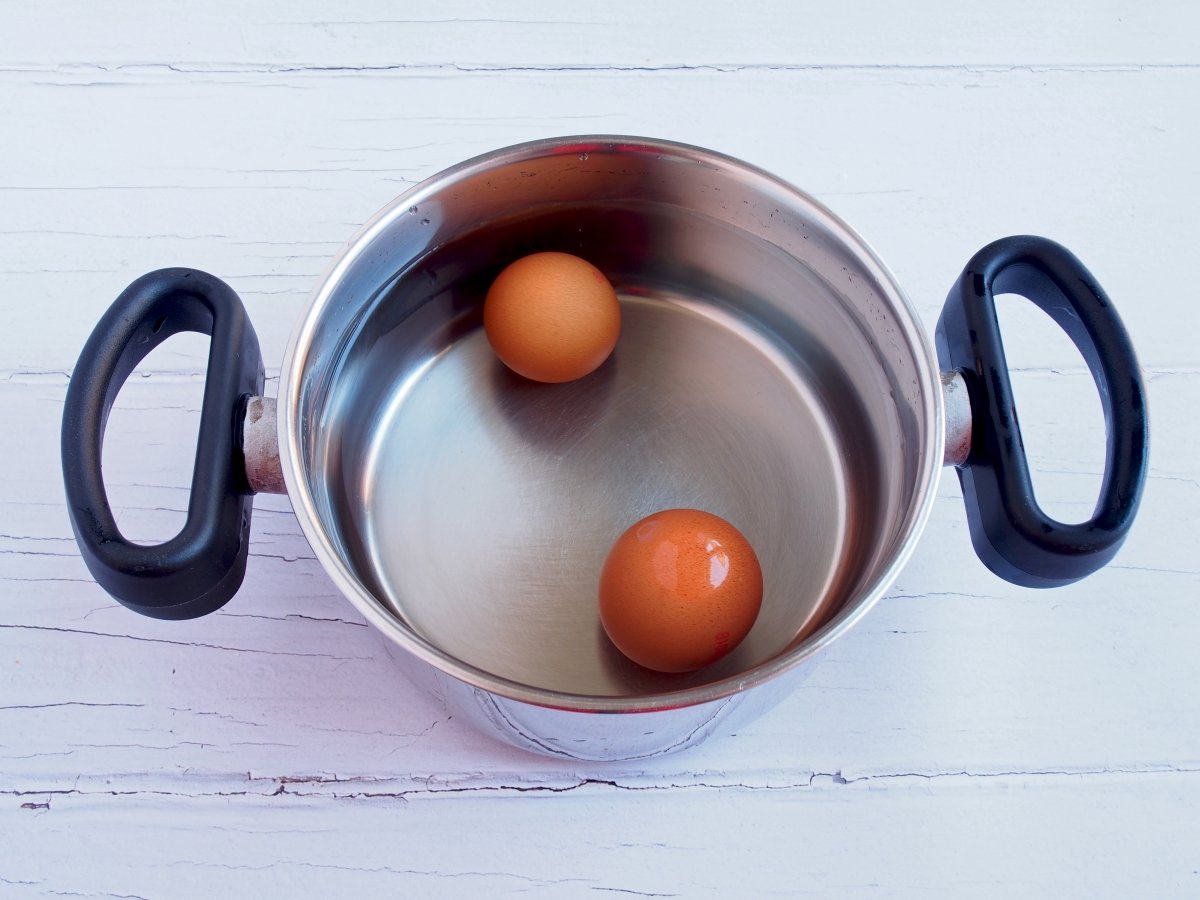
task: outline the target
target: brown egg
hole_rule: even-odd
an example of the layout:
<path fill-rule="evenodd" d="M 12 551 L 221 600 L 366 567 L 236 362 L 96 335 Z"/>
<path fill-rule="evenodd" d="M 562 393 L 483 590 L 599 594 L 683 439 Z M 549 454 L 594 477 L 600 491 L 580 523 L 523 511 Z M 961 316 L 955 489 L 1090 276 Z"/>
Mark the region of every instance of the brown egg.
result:
<path fill-rule="evenodd" d="M 610 356 L 620 331 L 620 308 L 613 286 L 597 268 L 581 258 L 561 252 L 541 252 L 516 260 L 497 276 L 486 296 L 483 316 L 486 335 L 497 356 L 513 371 L 535 381 L 557 383 L 578 379 L 595 370 Z"/>
<path fill-rule="evenodd" d="M 738 646 L 753 626 L 761 606 L 763 583 L 758 559 L 746 538 L 730 523 L 714 514 L 694 509 L 672 509 L 653 514 L 634 524 L 617 539 L 602 569 L 599 592 L 600 619 L 609 637 L 621 652 L 640 665 L 662 672 L 690 672 L 716 661 Z"/>

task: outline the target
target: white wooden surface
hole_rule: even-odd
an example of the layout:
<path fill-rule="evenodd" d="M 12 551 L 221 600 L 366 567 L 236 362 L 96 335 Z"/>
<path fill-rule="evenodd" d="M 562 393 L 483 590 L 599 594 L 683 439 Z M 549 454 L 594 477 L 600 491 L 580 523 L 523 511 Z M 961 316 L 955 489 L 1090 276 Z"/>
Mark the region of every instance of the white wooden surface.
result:
<path fill-rule="evenodd" d="M 665 896 L 1200 896 L 1200 564 L 1197 541 L 1200 370 L 1195 289 L 1200 14 L 1192 3 L 871 4 L 457 3 L 0 4 L 0 415 L 5 423 L 0 508 L 0 897 L 100 897 L 632 895 Z M 139 273 L 166 265 L 192 265 L 225 277 L 246 301 L 274 377 L 291 327 L 315 278 L 356 226 L 404 188 L 467 156 L 525 139 L 580 132 L 627 132 L 692 142 L 745 158 L 810 190 L 854 224 L 889 262 L 932 330 L 947 287 L 976 247 L 1008 232 L 1043 233 L 1071 246 L 1109 289 L 1141 353 L 1153 417 L 1150 475 L 1139 523 L 1114 565 L 1081 584 L 1045 594 L 1004 585 L 972 558 L 955 479 L 948 476 L 922 544 L 889 597 L 822 661 L 803 688 L 755 724 L 683 754 L 640 764 L 575 765 L 522 754 L 473 733 L 398 676 L 373 634 L 323 576 L 282 497 L 257 502 L 250 571 L 241 594 L 220 613 L 188 624 L 150 621 L 121 609 L 92 583 L 69 534 L 56 449 L 63 394 L 75 357 L 103 308 Z M 154 354 L 122 393 L 106 447 L 106 475 L 128 535 L 163 539 L 182 523 L 206 344 L 177 337 Z M 1002 311 L 1040 498 L 1061 517 L 1085 517 L 1100 479 L 1102 421 L 1089 379 L 1071 345 L 1015 300 Z"/>

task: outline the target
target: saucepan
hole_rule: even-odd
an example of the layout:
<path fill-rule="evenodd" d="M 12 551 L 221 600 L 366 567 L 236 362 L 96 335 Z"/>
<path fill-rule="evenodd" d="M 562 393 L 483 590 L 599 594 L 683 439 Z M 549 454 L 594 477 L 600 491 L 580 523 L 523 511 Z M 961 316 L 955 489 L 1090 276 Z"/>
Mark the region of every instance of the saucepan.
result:
<path fill-rule="evenodd" d="M 1124 540 L 1138 507 L 1146 468 L 1148 432 L 1144 387 L 1131 343 L 1108 297 L 1076 256 L 1044 237 L 1010 236 L 981 249 L 953 283 L 932 343 L 894 277 L 861 237 L 818 201 L 763 170 L 707 149 L 633 136 L 581 136 L 531 142 L 491 152 L 434 175 L 390 203 L 352 238 L 314 288 L 283 359 L 277 399 L 266 398 L 259 345 L 238 296 L 213 275 L 180 268 L 155 271 L 131 283 L 97 324 L 71 377 L 63 417 L 62 458 L 70 516 L 82 555 L 97 582 L 130 610 L 177 620 L 213 612 L 235 595 L 246 569 L 254 492 L 287 492 L 301 528 L 332 583 L 373 627 L 408 675 L 477 726 L 522 748 L 580 759 L 638 758 L 680 749 L 763 711 L 796 686 L 822 651 L 863 617 L 892 584 L 922 534 L 944 464 L 958 471 L 974 548 L 988 569 L 1022 586 L 1051 587 L 1077 581 L 1110 561 Z M 688 675 L 651 672 L 626 659 L 607 639 L 597 613 L 598 575 L 614 539 L 642 516 L 672 507 L 704 509 L 736 525 L 756 549 L 765 582 L 761 612 L 749 635 L 728 657 Z M 186 525 L 159 546 L 136 545 L 121 535 L 106 497 L 100 460 L 106 418 L 122 383 L 150 349 L 181 330 L 212 337 Z M 1072 338 L 1092 372 L 1108 426 L 1105 472 L 1093 516 L 1083 524 L 1054 521 L 1040 510 L 1033 495 L 993 303 L 996 293 L 1019 293 L 1045 311 Z M 506 369 L 491 351 L 481 326 L 482 301 L 495 274 L 515 258 L 546 249 L 573 253 L 601 268 L 619 291 L 623 325 L 615 352 L 595 373 L 564 384 L 534 384 Z"/>

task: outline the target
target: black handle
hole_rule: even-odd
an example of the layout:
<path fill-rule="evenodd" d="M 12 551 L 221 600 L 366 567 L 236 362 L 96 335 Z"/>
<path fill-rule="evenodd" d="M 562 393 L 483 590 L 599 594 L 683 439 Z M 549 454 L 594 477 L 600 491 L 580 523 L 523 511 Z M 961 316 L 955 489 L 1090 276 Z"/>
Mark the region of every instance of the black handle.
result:
<path fill-rule="evenodd" d="M 1079 260 L 1062 246 L 1041 237 L 1013 236 L 989 244 L 970 260 L 946 301 L 935 335 L 941 367 L 961 372 L 967 385 L 973 419 L 971 454 L 958 470 L 975 551 L 990 570 L 1015 584 L 1032 587 L 1051 587 L 1071 583 L 1092 573 L 1110 561 L 1125 539 L 1140 501 L 1147 466 L 1148 428 L 1145 391 L 1138 363 L 1126 331 L 1105 292 Z M 1099 497 L 1091 519 L 1081 524 L 1063 524 L 1045 516 L 1034 498 L 993 299 L 996 293 L 1019 293 L 1042 309 L 1073 341 L 1087 363 L 1100 394 L 1106 425 L 1106 464 Z"/>
<path fill-rule="evenodd" d="M 211 275 L 191 269 L 171 268 L 149 273 L 134 281 L 116 300 L 94 329 L 72 374 L 64 405 L 61 452 L 68 510 L 81 553 L 94 579 L 128 609 L 159 619 L 192 619 L 222 607 L 238 589 L 245 574 L 252 507 L 241 454 L 242 419 L 247 398 L 262 393 L 264 374 L 258 340 L 239 298 L 228 285 Z M 103 437 L 109 413 L 123 383 L 141 360 L 167 338 L 179 332 L 197 332 L 211 336 L 203 403 L 186 523 L 178 536 L 156 546 L 134 545 L 121 536 L 106 495 L 101 468 Z"/>

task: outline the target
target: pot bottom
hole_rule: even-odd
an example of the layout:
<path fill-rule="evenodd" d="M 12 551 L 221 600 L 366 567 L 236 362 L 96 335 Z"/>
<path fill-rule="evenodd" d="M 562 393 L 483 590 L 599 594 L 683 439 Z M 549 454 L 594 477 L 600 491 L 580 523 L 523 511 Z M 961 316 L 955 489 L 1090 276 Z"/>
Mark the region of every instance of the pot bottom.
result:
<path fill-rule="evenodd" d="M 624 290 L 622 335 L 613 356 L 590 377 L 557 386 L 530 382 L 508 371 L 492 354 L 473 308 L 444 332 L 454 337 L 421 365 L 390 374 L 394 387 L 380 399 L 359 464 L 348 469 L 349 494 L 366 501 L 344 507 L 362 536 L 375 592 L 409 628 L 450 655 L 504 679 L 568 694 L 629 698 L 671 692 L 735 675 L 784 652 L 823 622 L 844 596 L 845 573 L 853 568 L 851 528 L 864 516 L 855 514 L 844 416 L 835 430 L 827 389 L 792 341 L 777 341 L 751 320 L 712 304 L 660 290 Z M 631 522 L 670 506 L 702 508 L 733 522 L 753 544 L 765 575 L 762 612 L 748 638 L 724 660 L 693 674 L 668 676 L 636 666 L 610 645 L 596 610 L 599 572 L 613 541 Z"/>

